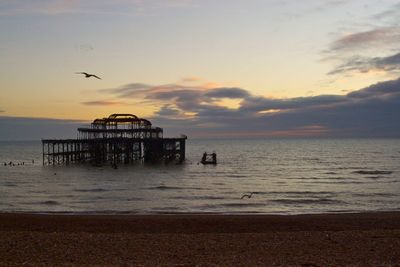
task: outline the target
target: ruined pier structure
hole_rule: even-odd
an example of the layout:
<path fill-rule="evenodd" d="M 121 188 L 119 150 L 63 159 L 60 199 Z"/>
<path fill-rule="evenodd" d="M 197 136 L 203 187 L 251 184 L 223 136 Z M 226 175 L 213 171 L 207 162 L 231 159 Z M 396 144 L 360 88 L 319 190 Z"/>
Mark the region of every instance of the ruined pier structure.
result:
<path fill-rule="evenodd" d="M 108 118 L 98 119 L 94 120 L 89 127 L 83 128 L 78 128 L 78 139 L 42 139 L 43 165 L 58 165 L 74 163 L 83 163 L 87 162 L 98 165 L 104 164 L 108 163 L 114 165 L 122 163 L 145 162 L 171 162 L 182 163 L 185 158 L 185 142 L 187 138 L 184 134 L 177 138 L 164 138 L 162 128 L 152 126 L 151 122 L 131 114 L 112 114 Z"/>

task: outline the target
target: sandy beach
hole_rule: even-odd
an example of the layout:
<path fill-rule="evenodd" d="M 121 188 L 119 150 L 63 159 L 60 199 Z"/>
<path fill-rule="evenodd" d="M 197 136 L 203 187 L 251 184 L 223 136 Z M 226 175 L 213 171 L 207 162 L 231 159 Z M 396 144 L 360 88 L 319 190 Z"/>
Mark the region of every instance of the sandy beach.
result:
<path fill-rule="evenodd" d="M 305 215 L 286 216 L 268 215 L 131 215 L 104 216 L 100 215 L 56 215 L 0 214 L 0 266 L 12 266 L 96 265 L 111 266 L 119 265 L 136 266 L 261 266 L 400 266 L 400 213 L 383 213 Z"/>

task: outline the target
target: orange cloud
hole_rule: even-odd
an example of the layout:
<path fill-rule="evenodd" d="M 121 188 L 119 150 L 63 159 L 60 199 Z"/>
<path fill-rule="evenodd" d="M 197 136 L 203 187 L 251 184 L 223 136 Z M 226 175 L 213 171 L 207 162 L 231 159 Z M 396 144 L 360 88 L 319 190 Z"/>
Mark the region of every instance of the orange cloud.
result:
<path fill-rule="evenodd" d="M 188 83 L 199 82 L 203 80 L 203 79 L 198 77 L 192 76 L 188 77 L 184 77 L 181 81 L 183 83 Z"/>
<path fill-rule="evenodd" d="M 260 114 L 271 114 L 276 113 L 282 111 L 279 109 L 270 109 L 261 111 L 257 112 Z"/>
<path fill-rule="evenodd" d="M 92 101 L 82 102 L 82 104 L 90 106 L 112 106 L 127 105 L 127 103 L 120 101 L 111 101 L 106 100 L 102 101 Z"/>

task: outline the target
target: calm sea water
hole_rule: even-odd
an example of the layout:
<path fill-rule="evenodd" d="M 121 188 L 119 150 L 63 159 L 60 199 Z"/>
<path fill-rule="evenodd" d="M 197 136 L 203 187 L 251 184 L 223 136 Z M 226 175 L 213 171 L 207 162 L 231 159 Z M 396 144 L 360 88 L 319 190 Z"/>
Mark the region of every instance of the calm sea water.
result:
<path fill-rule="evenodd" d="M 0 142 L 0 163 L 12 161 L 17 164 L 25 161 L 25 165 L 8 166 L 0 165 L 0 212 L 68 213 L 133 214 L 193 212 L 290 214 L 309 213 L 379 211 L 400 210 L 400 140 L 374 139 L 348 139 L 344 140 L 270 139 L 243 139 L 239 140 L 187 140 L 187 162 L 183 165 L 140 165 L 120 166 L 116 171 L 109 166 L 95 167 L 89 165 L 59 166 L 41 166 L 41 142 Z M 204 166 L 198 163 L 204 151 L 216 151 L 220 163 L 216 166 Z M 255 192 L 251 199 L 240 199 L 243 193 Z"/>

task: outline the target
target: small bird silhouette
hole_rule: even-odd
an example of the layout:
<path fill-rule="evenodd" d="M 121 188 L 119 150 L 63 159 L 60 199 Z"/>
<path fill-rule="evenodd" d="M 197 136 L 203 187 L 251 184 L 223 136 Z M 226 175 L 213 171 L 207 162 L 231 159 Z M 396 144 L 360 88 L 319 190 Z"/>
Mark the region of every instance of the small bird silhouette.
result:
<path fill-rule="evenodd" d="M 253 192 L 249 193 L 251 194 L 243 194 L 241 198 L 242 199 L 246 197 L 249 198 L 251 198 L 253 194 Z"/>
<path fill-rule="evenodd" d="M 87 78 L 93 77 L 101 80 L 101 78 L 93 74 L 91 74 L 84 72 L 76 72 L 76 74 L 84 74 L 86 79 Z"/>

